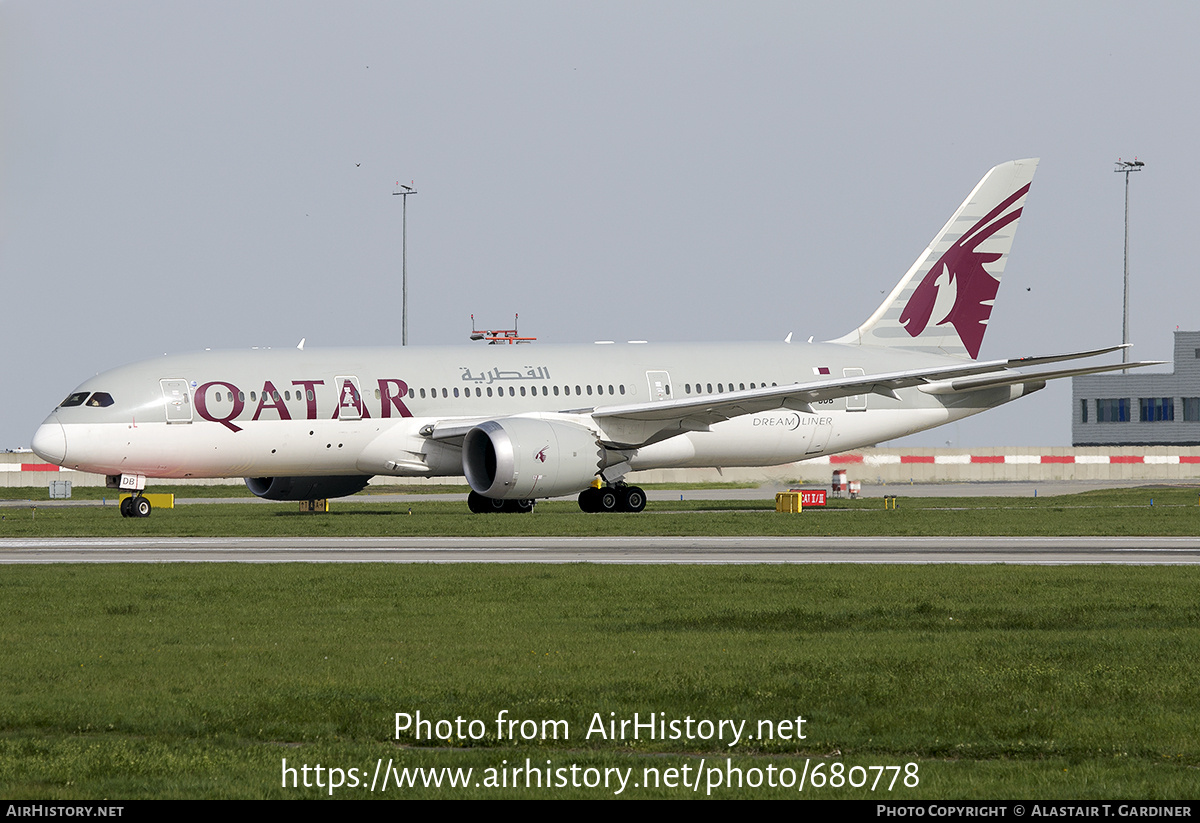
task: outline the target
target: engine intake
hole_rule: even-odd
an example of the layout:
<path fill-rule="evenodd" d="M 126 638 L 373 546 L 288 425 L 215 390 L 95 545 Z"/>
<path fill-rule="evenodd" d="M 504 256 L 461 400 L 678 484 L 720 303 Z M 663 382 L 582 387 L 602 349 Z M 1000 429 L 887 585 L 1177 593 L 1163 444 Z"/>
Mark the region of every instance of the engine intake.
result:
<path fill-rule="evenodd" d="M 464 438 L 462 456 L 464 474 L 473 490 L 491 499 L 520 499 L 543 498 L 575 493 L 589 486 L 605 463 L 605 453 L 592 432 L 578 425 L 535 418 L 517 417 L 483 423 L 471 429 Z"/>

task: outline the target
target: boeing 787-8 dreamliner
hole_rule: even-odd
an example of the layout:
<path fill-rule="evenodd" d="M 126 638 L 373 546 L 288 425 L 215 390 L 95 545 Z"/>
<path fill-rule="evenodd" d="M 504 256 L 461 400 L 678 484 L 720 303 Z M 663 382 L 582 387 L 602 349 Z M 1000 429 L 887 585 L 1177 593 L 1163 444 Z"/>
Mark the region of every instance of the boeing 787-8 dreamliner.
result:
<path fill-rule="evenodd" d="M 100 373 L 71 392 L 36 431 L 31 447 L 43 459 L 64 467 L 108 475 L 111 484 L 134 492 L 121 509 L 128 516 L 146 516 L 151 504 L 141 493 L 147 478 L 243 477 L 254 494 L 273 500 L 301 500 L 354 494 L 373 476 L 465 476 L 473 490 L 467 500 L 472 511 L 529 511 L 536 499 L 577 493 L 584 511 L 642 511 L 645 492 L 623 480 L 630 471 L 669 467 L 770 466 L 857 448 L 959 420 L 1042 388 L 1049 379 L 1144 365 L 1124 364 L 1027 371 L 1120 348 L 992 361 L 976 360 L 1037 162 L 1031 159 L 1000 164 L 987 173 L 874 313 L 857 330 L 823 343 L 748 343 L 411 347 L 376 349 L 210 351 L 157 358 Z"/>

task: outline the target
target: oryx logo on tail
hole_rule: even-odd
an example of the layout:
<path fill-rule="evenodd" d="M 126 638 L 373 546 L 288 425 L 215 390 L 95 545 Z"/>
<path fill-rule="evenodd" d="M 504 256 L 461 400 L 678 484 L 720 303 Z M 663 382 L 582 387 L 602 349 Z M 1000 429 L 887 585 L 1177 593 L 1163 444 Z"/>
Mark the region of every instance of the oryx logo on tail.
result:
<path fill-rule="evenodd" d="M 1026 159 L 1001 164 L 988 171 L 876 310 L 860 327 L 833 342 L 888 347 L 977 359 L 1038 160 Z"/>
<path fill-rule="evenodd" d="M 952 324 L 971 358 L 977 357 L 999 286 L 999 280 L 988 273 L 985 266 L 1002 258 L 1002 253 L 980 252 L 978 247 L 1000 230 L 1018 219 L 1022 211 L 1022 207 L 1010 208 L 1030 190 L 1027 183 L 981 219 L 944 253 L 915 289 L 900 316 L 900 322 L 911 336 L 915 337 L 921 334 L 932 320 L 935 325 Z"/>

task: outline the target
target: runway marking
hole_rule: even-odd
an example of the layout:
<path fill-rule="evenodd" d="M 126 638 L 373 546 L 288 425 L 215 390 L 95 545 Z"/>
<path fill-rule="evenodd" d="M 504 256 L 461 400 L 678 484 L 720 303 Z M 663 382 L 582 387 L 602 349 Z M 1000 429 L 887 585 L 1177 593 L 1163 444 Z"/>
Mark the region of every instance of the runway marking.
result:
<path fill-rule="evenodd" d="M 1002 563 L 1027 565 L 1072 564 L 1200 565 L 1200 537 L 979 537 L 560 537 L 482 538 L 431 537 L 161 538 L 0 538 L 0 564 L 176 562 L 236 562 L 405 563 L 420 562 L 660 564 L 795 564 L 799 563 L 958 564 Z"/>

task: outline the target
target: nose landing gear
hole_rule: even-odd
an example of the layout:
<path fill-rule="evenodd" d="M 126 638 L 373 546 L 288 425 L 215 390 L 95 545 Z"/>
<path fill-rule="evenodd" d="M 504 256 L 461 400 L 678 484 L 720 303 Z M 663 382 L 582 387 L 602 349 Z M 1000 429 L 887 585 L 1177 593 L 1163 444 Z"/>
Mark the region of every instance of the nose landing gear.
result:
<path fill-rule="evenodd" d="M 119 506 L 122 517 L 136 517 L 143 518 L 149 516 L 152 508 L 149 500 L 138 493 L 137 495 L 128 497 L 122 499 Z"/>

